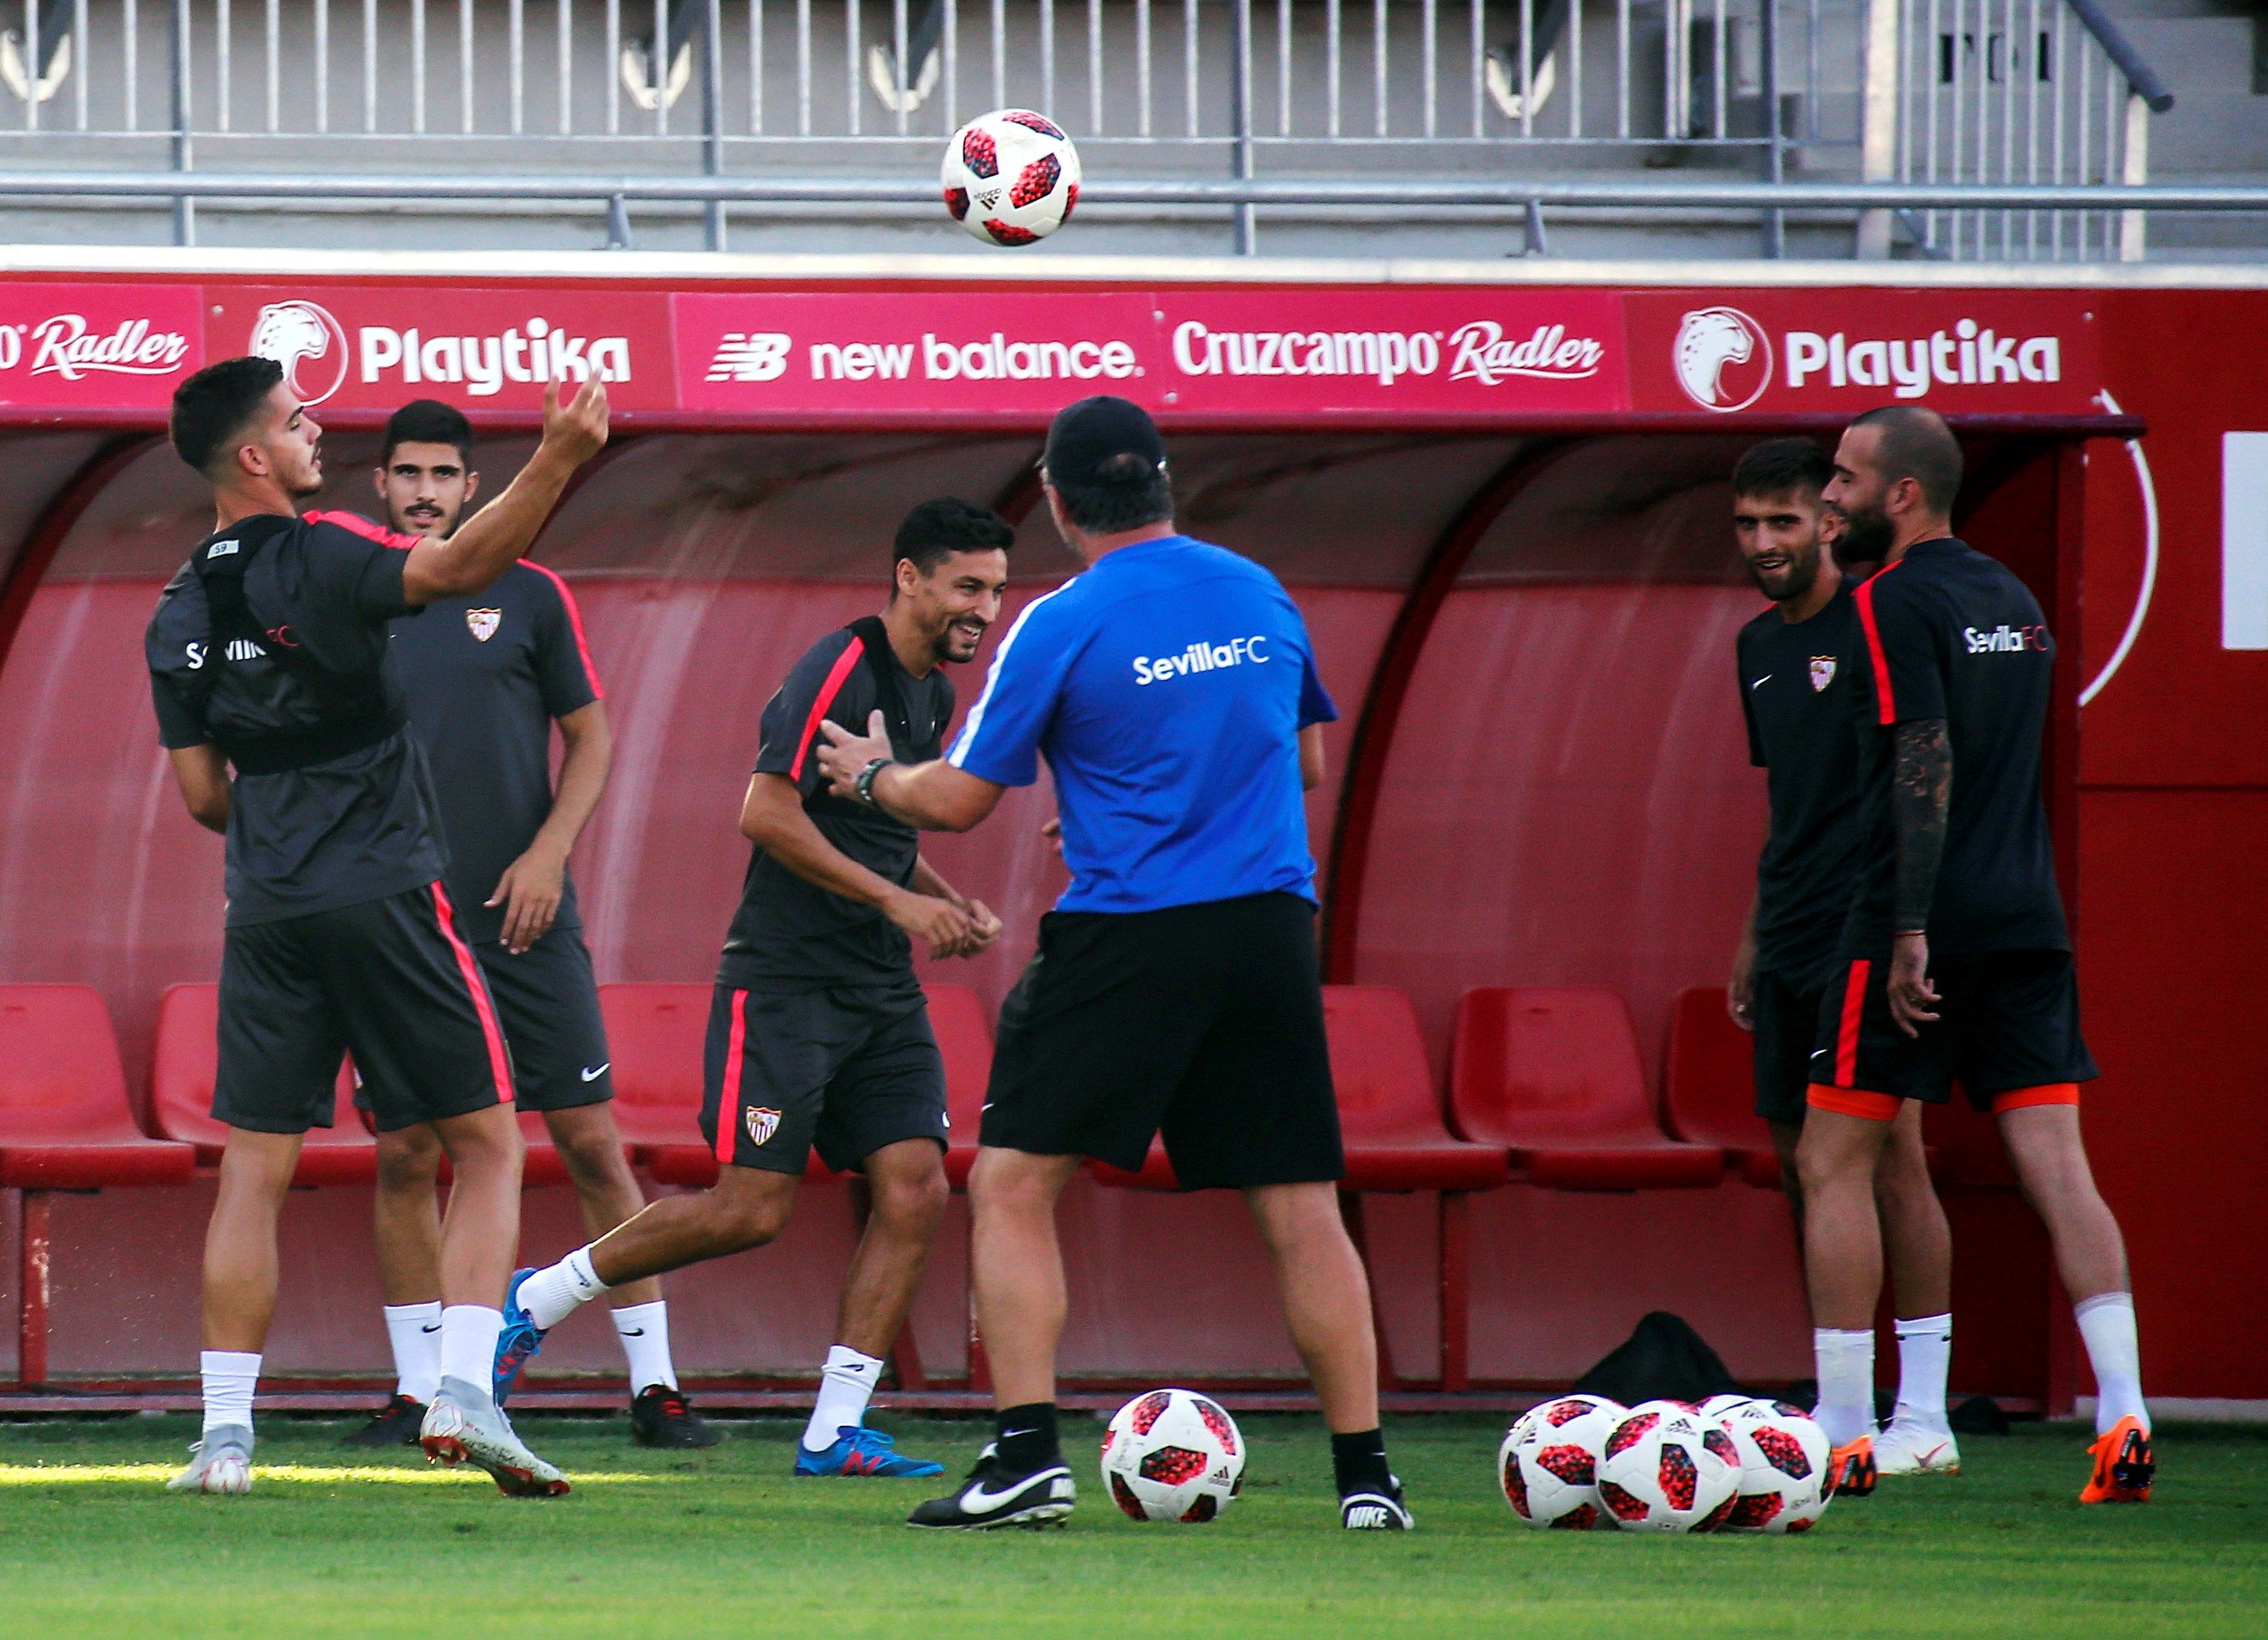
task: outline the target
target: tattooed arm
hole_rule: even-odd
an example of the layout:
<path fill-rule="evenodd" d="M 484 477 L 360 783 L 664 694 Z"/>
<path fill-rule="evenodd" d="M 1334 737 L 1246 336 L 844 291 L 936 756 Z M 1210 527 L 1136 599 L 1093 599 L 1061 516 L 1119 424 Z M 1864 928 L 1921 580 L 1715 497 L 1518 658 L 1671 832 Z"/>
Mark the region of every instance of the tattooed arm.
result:
<path fill-rule="evenodd" d="M 1891 1012 L 1901 1031 L 1912 1037 L 1918 1025 L 1938 1018 L 1931 1010 L 1939 998 L 1927 976 L 1928 955 L 1926 931 L 1944 845 L 1953 773 L 1952 756 L 1944 718 L 1905 721 L 1896 725 L 1892 798 L 1896 855 L 1893 952 L 1887 989 Z"/>

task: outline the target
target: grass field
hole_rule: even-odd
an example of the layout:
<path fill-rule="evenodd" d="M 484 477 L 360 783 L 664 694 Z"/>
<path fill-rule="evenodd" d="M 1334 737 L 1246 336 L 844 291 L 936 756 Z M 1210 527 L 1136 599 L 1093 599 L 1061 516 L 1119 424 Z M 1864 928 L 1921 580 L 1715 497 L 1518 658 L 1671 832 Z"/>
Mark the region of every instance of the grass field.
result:
<path fill-rule="evenodd" d="M 529 1418 L 523 1433 L 576 1479 L 573 1496 L 551 1503 L 504 1499 L 484 1480 L 432 1473 L 409 1450 L 357 1468 L 335 1442 L 344 1424 L 266 1420 L 255 1494 L 244 1500 L 172 1497 L 159 1489 L 195 1433 L 187 1417 L 0 1427 L 0 1634 L 485 1634 L 647 1636 L 1503 1634 L 1544 1629 L 1589 1636 L 2268 1634 L 2268 1501 L 2252 1486 L 2268 1460 L 2268 1430 L 2162 1430 L 2158 1498 L 2145 1508 L 2080 1510 L 2081 1438 L 2070 1425 L 1965 1443 L 1962 1477 L 1885 1483 L 1874 1500 L 1837 1505 L 1804 1537 L 1667 1539 L 1531 1533 L 1516 1524 L 1491 1485 L 1496 1424 L 1466 1418 L 1403 1419 L 1388 1430 L 1421 1529 L 1408 1538 L 1336 1531 L 1320 1426 L 1308 1418 L 1245 1419 L 1252 1455 L 1243 1501 L 1215 1526 L 1138 1526 L 1101 1501 L 1090 1463 L 1099 1427 L 1074 1418 L 1065 1430 L 1082 1488 L 1081 1511 L 1064 1532 L 927 1536 L 899 1524 L 934 1482 L 790 1480 L 792 1423 L 737 1423 L 711 1452 L 667 1455 L 632 1448 L 622 1423 Z M 977 1423 L 887 1418 L 908 1450 L 940 1458 L 957 1476 L 985 1434 Z"/>

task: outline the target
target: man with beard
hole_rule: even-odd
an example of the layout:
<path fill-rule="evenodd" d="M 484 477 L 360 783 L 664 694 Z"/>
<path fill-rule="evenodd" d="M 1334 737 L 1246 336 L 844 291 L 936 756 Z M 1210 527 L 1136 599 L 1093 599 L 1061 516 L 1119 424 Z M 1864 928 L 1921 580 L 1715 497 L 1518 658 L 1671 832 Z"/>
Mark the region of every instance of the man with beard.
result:
<path fill-rule="evenodd" d="M 2080 1032 L 2075 974 L 2042 799 L 2042 737 L 2054 682 L 2054 642 L 2032 593 L 2002 565 L 1953 537 L 1948 519 L 1963 468 L 1959 444 L 1938 415 L 1901 405 L 1861 415 L 1843 435 L 1824 498 L 1848 518 L 1854 552 L 1879 549 L 1886 565 L 1853 595 L 1863 642 L 1856 676 L 1863 837 L 1859 882 L 1820 1021 L 1798 1160 L 1807 1207 L 1807 1254 L 1822 1424 L 1833 1446 L 1830 1478 L 1841 1489 L 1870 1482 L 1874 1320 L 1882 1263 L 1873 1181 L 1906 1102 L 1944 1103 L 1957 1079 L 1977 1108 L 1992 1112 L 2027 1197 L 2041 1215 L 2098 1385 L 2097 1436 L 2081 1503 L 2146 1502 L 2155 1473 L 2128 1269 L 2119 1227 L 2097 1190 L 2080 1132 L 2078 1085 L 2097 1075 Z"/>
<path fill-rule="evenodd" d="M 1733 474 L 1734 528 L 1745 567 L 1773 607 L 1755 617 L 1737 636 L 1740 690 L 1753 763 L 1768 770 L 1770 829 L 1758 866 L 1757 891 L 1735 958 L 1727 996 L 1734 1022 L 1755 1034 L 1756 1109 L 1770 1126 L 1801 1243 L 1805 1203 L 1795 1158 L 1806 1116 L 1811 1051 L 1858 873 L 1862 842 L 1852 695 L 1860 641 L 1852 585 L 1836 563 L 1834 534 L 1840 522 L 1821 501 L 1834 465 L 1809 439 L 1786 438 L 1763 442 L 1743 453 Z M 1879 1474 L 1958 1473 L 1958 1450 L 1946 1415 L 1950 1330 L 1950 1232 L 1926 1169 L 1918 1103 L 1900 1110 L 1874 1173 L 1874 1195 L 1893 1283 L 1900 1357 L 1897 1408 L 1889 1427 L 1873 1438 Z"/>
<path fill-rule="evenodd" d="M 928 1475 L 942 1466 L 895 1453 L 889 1436 L 863 1424 L 887 1350 L 909 1314 L 948 1194 L 942 1160 L 947 1131 L 945 1070 L 912 966 L 911 938 L 925 940 L 933 957 L 973 956 L 990 945 L 1001 924 L 983 905 L 959 895 L 920 856 L 917 831 L 889 814 L 829 793 L 815 752 L 824 724 L 886 733 L 896 756 L 913 761 L 937 758 L 955 699 L 942 665 L 970 660 L 999 610 L 1014 531 L 993 512 L 949 497 L 917 505 L 896 532 L 891 596 L 882 613 L 826 635 L 799 659 L 763 712 L 761 747 L 740 813 L 740 829 L 755 845 L 713 991 L 702 1126 L 722 1168 L 709 1191 L 666 1198 L 554 1266 L 514 1276 L 496 1373 L 506 1384 L 554 1326 L 584 1303 L 629 1283 L 772 1241 L 785 1226 L 812 1149 L 830 1169 L 865 1173 L 873 1206 L 841 1295 L 835 1342 L 793 1468 L 796 1475 Z"/>
<path fill-rule="evenodd" d="M 604 790 L 612 753 L 602 691 L 571 592 L 553 571 L 522 560 L 478 592 L 439 600 L 394 627 L 393 641 L 412 728 L 432 768 L 449 857 L 444 881 L 490 989 L 512 1057 L 519 1109 L 541 1113 L 592 1234 L 604 1233 L 644 1206 L 612 1114 L 611 1059 L 567 857 Z M 429 1123 L 379 1133 L 374 1217 L 387 1325 L 398 1373 L 394 1394 L 347 1443 L 374 1447 L 413 1441 L 439 1377 L 439 1141 Z M 399 408 L 387 424 L 374 483 L 391 529 L 405 539 L 450 540 L 478 491 L 471 426 L 458 408 L 429 398 Z M 717 1439 L 679 1387 L 671 1355 L 666 1307 L 656 1281 L 617 1289 L 611 1314 L 629 1365 L 631 1432 L 642 1445 L 705 1448 Z M 553 723 L 564 747 L 555 790 L 549 761 Z"/>
<path fill-rule="evenodd" d="M 170 424 L 174 448 L 212 487 L 217 523 L 161 596 L 144 643 L 162 742 L 192 818 L 226 836 L 226 932 L 221 965 L 214 1115 L 229 1128 L 203 1256 L 203 1438 L 171 1489 L 239 1495 L 251 1489 L 252 1403 L 278 1286 L 276 1224 L 308 1127 L 329 1124 L 342 1050 L 350 1050 L 384 1131 L 429 1122 L 454 1168 L 455 1184 L 438 1250 L 441 1377 L 420 1436 L 429 1458 L 479 1464 L 509 1494 L 565 1493 L 565 1477 L 521 1444 L 490 1391 L 502 1298 L 518 1240 L 522 1156 L 508 1055 L 486 981 L 454 925 L 429 770 L 407 723 L 387 635 L 395 618 L 490 584 L 524 553 L 575 470 L 606 443 L 605 387 L 588 379 L 565 406 L 545 386 L 542 441 L 519 476 L 452 541 L 400 536 L 296 509 L 322 485 L 319 429 L 271 360 L 247 356 L 205 367 L 175 391 Z"/>

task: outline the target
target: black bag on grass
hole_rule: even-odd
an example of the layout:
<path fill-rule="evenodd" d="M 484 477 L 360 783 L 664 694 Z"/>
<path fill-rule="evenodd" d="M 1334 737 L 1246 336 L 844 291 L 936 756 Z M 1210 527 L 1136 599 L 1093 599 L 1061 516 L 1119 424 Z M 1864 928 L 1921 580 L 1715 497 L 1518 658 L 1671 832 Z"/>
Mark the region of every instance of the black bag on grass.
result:
<path fill-rule="evenodd" d="M 1745 1393 L 1713 1350 L 1683 1317 L 1666 1312 L 1651 1312 L 1641 1319 L 1630 1338 L 1592 1367 L 1573 1386 L 1575 1392 L 1607 1397 L 1626 1407 L 1655 1398 L 1699 1402 L 1715 1394 Z"/>

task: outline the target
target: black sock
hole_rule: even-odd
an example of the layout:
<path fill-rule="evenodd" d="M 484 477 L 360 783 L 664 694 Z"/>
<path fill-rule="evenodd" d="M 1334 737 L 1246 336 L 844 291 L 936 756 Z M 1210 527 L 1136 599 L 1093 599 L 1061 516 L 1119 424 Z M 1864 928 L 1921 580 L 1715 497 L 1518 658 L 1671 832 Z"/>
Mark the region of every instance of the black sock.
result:
<path fill-rule="evenodd" d="M 1337 1491 L 1342 1497 L 1359 1492 L 1392 1493 L 1392 1476 L 1388 1467 L 1381 1429 L 1374 1428 L 1367 1431 L 1331 1435 L 1332 1455 Z"/>
<path fill-rule="evenodd" d="M 1000 1462 L 1013 1474 L 1028 1474 L 1060 1464 L 1057 1408 L 1053 1402 L 1039 1402 L 1001 1409 L 998 1416 L 997 1451 Z"/>

